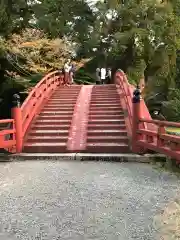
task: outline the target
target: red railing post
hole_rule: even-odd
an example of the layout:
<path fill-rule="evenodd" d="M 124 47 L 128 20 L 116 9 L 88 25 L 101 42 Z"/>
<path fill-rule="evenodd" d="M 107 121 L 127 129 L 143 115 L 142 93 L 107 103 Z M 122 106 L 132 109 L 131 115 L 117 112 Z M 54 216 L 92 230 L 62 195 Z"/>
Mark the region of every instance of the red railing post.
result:
<path fill-rule="evenodd" d="M 139 120 L 141 116 L 139 115 L 141 114 L 140 111 L 141 93 L 139 87 L 137 87 L 137 89 L 133 92 L 133 96 L 132 103 L 133 101 L 132 122 L 132 152 L 136 153 L 140 153 L 140 148 L 137 143 L 138 141 L 138 136 L 139 124 Z"/>
<path fill-rule="evenodd" d="M 158 147 L 162 147 L 163 145 L 164 140 L 162 139 L 161 138 L 161 134 L 165 134 L 166 133 L 165 128 L 165 127 L 161 125 L 158 127 L 157 138 L 157 145 Z"/>
<path fill-rule="evenodd" d="M 16 153 L 21 153 L 22 151 L 23 143 L 23 139 L 22 122 L 22 113 L 20 105 L 20 96 L 17 94 L 16 93 L 13 97 L 13 103 L 12 112 L 12 116 L 14 120 L 15 131 L 16 147 Z"/>

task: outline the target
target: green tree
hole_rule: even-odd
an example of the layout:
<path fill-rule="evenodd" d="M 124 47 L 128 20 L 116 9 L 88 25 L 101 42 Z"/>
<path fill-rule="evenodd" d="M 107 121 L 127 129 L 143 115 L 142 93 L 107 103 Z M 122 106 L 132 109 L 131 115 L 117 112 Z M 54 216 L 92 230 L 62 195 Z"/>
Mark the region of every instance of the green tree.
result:
<path fill-rule="evenodd" d="M 78 34 L 86 33 L 92 16 L 90 7 L 89 6 L 86 1 L 73 0 L 69 1 L 63 0 L 56 1 L 58 0 L 41 0 L 37 2 L 39 3 L 34 4 L 33 7 L 36 19 L 36 25 L 44 31 L 52 38 L 60 37 L 64 37 L 64 35 L 69 36 L 76 38 Z M 86 17 L 86 21 L 82 24 L 85 19 Z"/>
<path fill-rule="evenodd" d="M 20 32 L 22 29 L 27 27 L 29 23 L 30 18 L 31 20 L 32 12 L 31 6 L 30 3 L 29 5 L 27 0 L 1 0 L 0 5 L 0 35 L 3 36 L 8 37 L 11 33 Z"/>

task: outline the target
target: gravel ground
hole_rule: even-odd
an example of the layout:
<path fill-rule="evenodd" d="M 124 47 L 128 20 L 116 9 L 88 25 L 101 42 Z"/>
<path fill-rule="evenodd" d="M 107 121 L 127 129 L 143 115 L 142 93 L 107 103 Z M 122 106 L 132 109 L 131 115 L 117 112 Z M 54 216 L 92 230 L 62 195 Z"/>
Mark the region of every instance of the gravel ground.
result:
<path fill-rule="evenodd" d="M 180 187 L 180 181 L 172 174 L 154 169 L 151 165 L 132 163 L 89 162 L 67 162 L 29 161 L 23 162 L 0 163 L 0 239 L 5 240 L 25 239 L 42 240 L 92 240 L 96 239 L 101 240 L 132 240 L 130 239 L 144 240 L 155 239 L 157 233 L 153 227 L 153 218 L 162 211 L 169 202 L 174 200 L 176 194 Z"/>

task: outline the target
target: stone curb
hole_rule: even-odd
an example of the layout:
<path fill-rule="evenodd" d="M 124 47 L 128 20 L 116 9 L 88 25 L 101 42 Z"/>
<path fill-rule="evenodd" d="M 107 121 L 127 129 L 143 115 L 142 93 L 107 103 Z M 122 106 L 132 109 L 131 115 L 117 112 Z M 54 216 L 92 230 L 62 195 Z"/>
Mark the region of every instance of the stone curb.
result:
<path fill-rule="evenodd" d="M 102 161 L 123 162 L 133 162 L 146 163 L 150 163 L 157 160 L 155 159 L 159 159 L 156 161 L 165 161 L 166 157 L 164 155 L 154 154 L 139 155 L 133 154 L 101 154 L 81 153 L 75 153 L 53 154 L 49 154 L 43 153 L 45 154 L 22 154 L 4 155 L 0 155 L 0 162 L 11 161 L 17 161 L 38 160 L 45 161 L 43 160 L 60 161 Z"/>

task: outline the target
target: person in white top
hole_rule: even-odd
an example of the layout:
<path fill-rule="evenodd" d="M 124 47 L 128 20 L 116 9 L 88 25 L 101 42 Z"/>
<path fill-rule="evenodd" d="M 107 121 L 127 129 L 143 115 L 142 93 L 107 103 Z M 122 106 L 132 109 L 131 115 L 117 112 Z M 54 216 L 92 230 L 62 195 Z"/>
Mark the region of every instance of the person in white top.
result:
<path fill-rule="evenodd" d="M 101 76 L 100 74 L 101 78 L 101 83 L 104 84 L 106 79 L 106 68 L 102 67 L 104 68 L 101 68 Z"/>

